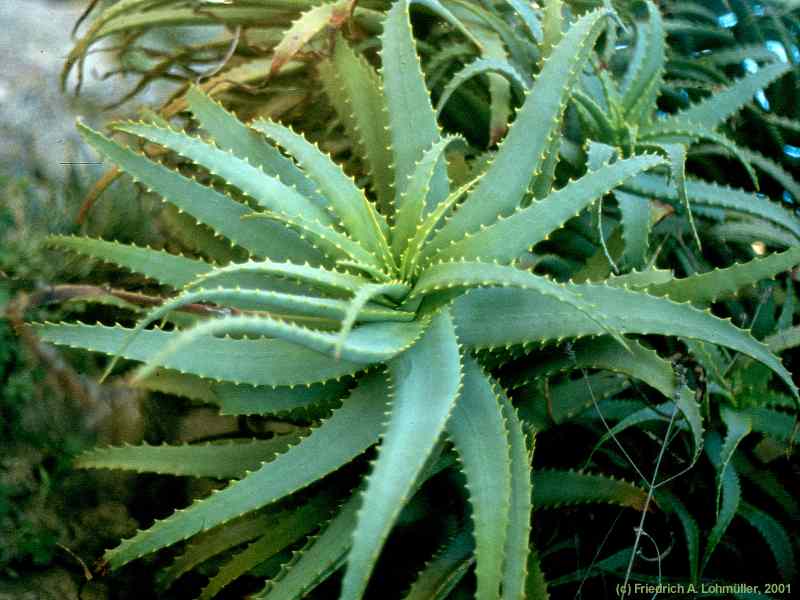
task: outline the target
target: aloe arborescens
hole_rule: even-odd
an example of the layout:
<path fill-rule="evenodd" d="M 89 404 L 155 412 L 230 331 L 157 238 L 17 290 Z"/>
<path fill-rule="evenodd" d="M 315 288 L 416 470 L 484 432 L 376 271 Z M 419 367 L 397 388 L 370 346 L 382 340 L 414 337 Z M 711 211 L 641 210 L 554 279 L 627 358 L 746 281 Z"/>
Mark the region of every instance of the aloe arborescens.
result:
<path fill-rule="evenodd" d="M 392 166 L 382 164 L 381 125 L 354 113 L 367 163 L 392 180 L 373 187 L 388 197 L 376 204 L 325 154 L 299 134 L 279 124 L 258 119 L 246 126 L 197 90 L 189 92 L 189 107 L 209 139 L 148 123 L 120 123 L 114 128 L 161 146 L 192 162 L 218 186 L 187 177 L 83 127 L 84 138 L 102 155 L 138 181 L 249 253 L 251 260 L 222 266 L 150 249 L 79 238 L 57 239 L 65 247 L 117 263 L 180 292 L 145 317 L 136 329 L 75 324 L 42 324 L 35 327 L 44 340 L 146 362 L 134 380 L 154 384 L 160 378 L 215 402 L 230 414 L 272 414 L 319 405 L 337 409 L 303 437 L 208 447 L 111 448 L 97 450 L 82 459 L 85 466 L 129 468 L 234 479 L 223 489 L 110 549 L 105 558 L 113 568 L 274 504 L 318 481 L 378 445 L 377 457 L 366 480 L 330 521 L 261 593 L 263 597 L 300 597 L 346 561 L 341 598 L 361 598 L 381 550 L 404 505 L 433 473 L 453 465 L 445 441 L 452 442 L 470 495 L 473 546 L 460 554 L 459 564 L 469 566 L 475 556 L 478 598 L 523 598 L 539 580 L 528 576 L 530 519 L 532 511 L 530 441 L 514 406 L 474 351 L 599 336 L 634 358 L 648 354 L 633 335 L 645 334 L 679 336 L 725 346 L 766 364 L 794 391 L 792 379 L 776 357 L 745 332 L 703 310 L 668 299 L 686 283 L 662 276 L 649 294 L 647 272 L 600 283 L 559 283 L 519 267 L 515 260 L 598 199 L 632 177 L 667 164 L 659 155 L 637 154 L 599 164 L 583 176 L 531 203 L 528 195 L 561 128 L 562 113 L 608 15 L 601 9 L 578 18 L 553 48 L 501 146 L 483 172 L 472 180 L 450 184 L 446 152 L 464 141 L 441 135 L 419 66 L 411 31 L 408 1 L 395 2 L 383 23 L 381 79 L 340 38 L 336 52 L 343 92 L 359 90 L 372 118 L 386 119 Z M 242 554 L 228 576 L 258 564 L 302 539 L 334 503 L 319 495 L 301 506 L 281 505 L 267 534 Z M 189 303 L 214 303 L 217 315 L 184 329 L 149 329 L 145 326 Z M 675 394 L 700 441 L 699 414 L 692 395 Z M 711 296 L 731 282 L 727 272 L 705 280 L 700 292 Z M 798 261 L 794 253 L 777 256 L 771 272 Z"/>

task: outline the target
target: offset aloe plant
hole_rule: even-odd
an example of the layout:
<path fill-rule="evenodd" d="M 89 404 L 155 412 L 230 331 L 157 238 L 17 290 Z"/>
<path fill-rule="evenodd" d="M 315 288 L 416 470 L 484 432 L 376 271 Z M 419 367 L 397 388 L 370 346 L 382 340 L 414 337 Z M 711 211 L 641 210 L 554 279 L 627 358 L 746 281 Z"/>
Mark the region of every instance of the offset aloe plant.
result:
<path fill-rule="evenodd" d="M 202 593 L 209 598 L 236 577 L 274 560 L 275 573 L 258 597 L 300 598 L 344 565 L 341 598 L 361 598 L 388 537 L 408 502 L 435 474 L 452 469 L 464 474 L 472 519 L 419 574 L 409 597 L 445 597 L 475 563 L 478 598 L 546 597 L 545 584 L 529 540 L 532 508 L 601 499 L 643 509 L 644 492 L 625 482 L 577 472 L 531 472 L 533 415 L 520 415 L 493 373 L 495 355 L 569 339 L 586 343 L 588 356 L 653 386 L 680 408 L 700 454 L 704 433 L 698 405 L 666 361 L 648 348 L 642 335 L 673 336 L 724 347 L 764 364 L 796 395 L 793 380 L 776 356 L 749 334 L 704 308 L 719 296 L 796 265 L 796 250 L 702 276 L 676 279 L 669 272 L 649 270 L 589 283 L 559 282 L 526 270 L 517 259 L 618 186 L 668 164 L 662 156 L 630 150 L 623 158 L 607 153 L 580 178 L 554 190 L 548 152 L 561 136 L 562 116 L 611 13 L 604 9 L 586 13 L 552 42 L 544 63 L 500 148 L 467 176 L 449 178 L 448 165 L 463 159 L 463 138 L 441 134 L 419 64 L 410 23 L 410 1 L 395 2 L 383 21 L 380 75 L 340 37 L 325 81 L 353 136 L 371 173 L 369 196 L 328 156 L 293 130 L 266 119 L 244 124 L 195 88 L 188 95 L 189 109 L 208 137 L 196 137 L 160 124 L 118 123 L 114 129 L 162 147 L 194 165 L 191 178 L 82 126 L 86 141 L 121 170 L 250 255 L 250 260 L 221 265 L 151 249 L 85 238 L 54 238 L 62 247 L 110 261 L 177 291 L 133 327 L 48 323 L 34 325 L 43 340 L 145 363 L 133 376 L 135 383 L 216 403 L 224 413 L 278 415 L 306 410 L 312 425 L 287 436 L 225 445 L 97 449 L 78 461 L 83 466 L 217 477 L 229 485 L 107 551 L 105 560 L 112 569 L 197 535 L 167 576 L 170 581 L 215 554 L 252 541 L 225 565 Z M 371 470 L 348 499 L 313 486 L 360 457 L 372 457 Z M 188 307 L 200 308 L 207 317 L 186 324 Z M 172 326 L 148 328 L 160 319 Z"/>
<path fill-rule="evenodd" d="M 754 95 L 789 71 L 788 65 L 774 62 L 735 82 L 728 87 L 672 115 L 656 116 L 656 100 L 665 87 L 666 55 L 666 33 L 660 10 L 651 2 L 646 2 L 648 19 L 636 22 L 634 49 L 620 82 L 615 81 L 608 70 L 599 70 L 599 75 L 585 78 L 584 89 L 574 94 L 574 104 L 584 125 L 583 134 L 590 139 L 617 148 L 623 156 L 639 151 L 655 151 L 669 159 L 671 177 L 684 208 L 698 247 L 701 242 L 693 220 L 686 178 L 686 161 L 694 144 L 708 142 L 739 160 L 757 186 L 756 173 L 751 163 L 795 188 L 797 184 L 781 166 L 755 152 L 739 146 L 716 129 L 751 101 Z M 618 199 L 624 221 L 629 223 L 636 217 L 629 200 L 623 193 Z"/>

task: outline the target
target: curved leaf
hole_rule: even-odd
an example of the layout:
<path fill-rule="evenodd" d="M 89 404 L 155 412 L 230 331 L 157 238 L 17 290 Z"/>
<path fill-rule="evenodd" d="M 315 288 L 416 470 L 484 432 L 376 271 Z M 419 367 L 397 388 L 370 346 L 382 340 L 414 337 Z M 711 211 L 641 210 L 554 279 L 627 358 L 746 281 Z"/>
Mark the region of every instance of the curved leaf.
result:
<path fill-rule="evenodd" d="M 172 254 L 161 250 L 85 237 L 69 236 L 51 236 L 47 238 L 48 243 L 108 262 L 155 280 L 160 283 L 179 289 L 201 275 L 211 270 L 213 266 L 203 261 Z"/>
<path fill-rule="evenodd" d="M 377 460 L 368 478 L 348 560 L 347 570 L 343 581 L 341 599 L 355 600 L 361 596 L 379 553 L 416 480 L 445 427 L 456 400 L 461 381 L 461 362 L 455 333 L 449 313 L 446 309 L 434 315 L 430 326 L 423 336 L 412 348 L 389 363 L 389 367 L 394 391 L 389 421 L 384 432 Z"/>
<path fill-rule="evenodd" d="M 139 532 L 135 537 L 125 540 L 117 547 L 107 552 L 105 557 L 113 570 L 131 561 L 245 513 L 267 505 L 307 486 L 355 458 L 376 441 L 385 408 L 386 382 L 384 374 L 375 374 L 363 380 L 361 384 L 333 415 L 298 444 L 285 453 L 238 481 L 162 521 L 158 521 L 148 530 Z"/>
<path fill-rule="evenodd" d="M 207 186 L 201 184 L 112 141 L 80 123 L 78 128 L 86 141 L 99 153 L 114 163 L 133 178 L 159 194 L 166 201 L 191 215 L 199 222 L 207 225 L 231 241 L 260 256 L 269 256 L 277 260 L 295 259 L 301 262 L 305 261 L 320 262 L 320 254 L 291 231 L 278 224 L 265 225 L 241 220 L 242 216 L 251 212 L 246 206 Z"/>
<path fill-rule="evenodd" d="M 516 118 L 507 136 L 478 185 L 464 204 L 444 226 L 432 244 L 434 249 L 441 249 L 451 242 L 494 222 L 501 216 L 507 215 L 521 204 L 531 182 L 544 163 L 546 150 L 558 133 L 563 113 L 569 100 L 569 94 L 581 69 L 604 25 L 603 20 L 608 14 L 605 10 L 597 10 L 583 16 L 574 23 L 545 63 Z"/>
<path fill-rule="evenodd" d="M 571 305 L 531 290 L 507 289 L 485 289 L 472 292 L 455 300 L 453 313 L 462 343 L 470 347 L 486 348 L 593 335 L 604 332 L 599 325 Z M 594 284 L 567 285 L 566 288 L 592 300 L 599 308 L 595 309 L 607 326 L 618 332 L 678 336 L 714 343 L 746 354 L 768 366 L 781 377 L 793 394 L 798 393 L 791 375 L 765 346 L 732 324 L 686 304 L 681 304 L 635 291 Z M 483 326 L 490 318 L 492 323 L 491 329 Z"/>
<path fill-rule="evenodd" d="M 504 553 L 510 526 L 511 479 L 510 442 L 502 407 L 498 402 L 499 393 L 494 384 L 471 356 L 464 356 L 463 361 L 463 380 L 462 389 L 447 426 L 447 432 L 459 456 L 469 496 L 475 541 L 476 573 L 478 582 L 477 595 L 482 598 L 498 598 L 503 572 Z M 483 440 L 480 445 L 475 440 Z"/>
<path fill-rule="evenodd" d="M 182 353 L 170 355 L 161 367 L 219 381 L 270 386 L 307 384 L 352 374 L 364 369 L 362 365 L 342 360 L 337 361 L 320 353 L 283 340 L 265 339 L 255 340 L 220 338 L 209 335 L 202 339 L 194 339 L 197 343 Z M 31 325 L 43 341 L 113 355 L 124 345 L 133 330 L 120 327 L 90 326 L 81 324 L 56 324 L 46 323 Z M 179 337 L 180 333 L 158 330 L 143 330 L 120 356 L 142 362 L 150 360 Z"/>
<path fill-rule="evenodd" d="M 212 477 L 222 479 L 240 478 L 249 471 L 257 468 L 299 441 L 299 435 L 285 435 L 266 440 L 249 440 L 244 442 L 211 443 L 174 446 L 152 446 L 148 445 L 96 448 L 85 452 L 77 458 L 75 464 L 81 468 L 106 469 L 121 469 L 135 471 L 141 473 L 146 472 L 199 477 Z"/>
<path fill-rule="evenodd" d="M 647 493 L 633 484 L 604 475 L 594 474 L 572 470 L 535 470 L 533 474 L 533 505 L 535 510 L 587 503 L 606 503 L 633 508 L 641 512 L 645 506 Z"/>

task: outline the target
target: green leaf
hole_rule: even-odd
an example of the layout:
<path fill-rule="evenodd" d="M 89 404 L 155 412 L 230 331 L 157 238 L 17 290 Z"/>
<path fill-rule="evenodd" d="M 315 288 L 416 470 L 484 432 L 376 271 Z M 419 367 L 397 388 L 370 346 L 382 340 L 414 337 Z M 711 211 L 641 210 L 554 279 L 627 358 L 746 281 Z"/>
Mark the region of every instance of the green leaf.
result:
<path fill-rule="evenodd" d="M 165 589 L 173 585 L 176 580 L 207 560 L 244 543 L 254 540 L 263 534 L 274 520 L 281 518 L 281 511 L 277 513 L 263 511 L 248 514 L 197 536 L 187 543 L 182 553 L 165 569 L 159 582 L 160 586 Z"/>
<path fill-rule="evenodd" d="M 186 98 L 193 115 L 210 135 L 219 148 L 230 151 L 266 173 L 277 178 L 285 184 L 294 187 L 301 195 L 320 203 L 325 202 L 313 182 L 289 159 L 283 156 L 277 148 L 264 142 L 263 136 L 248 127 L 223 107 L 211 99 L 198 88 L 193 86 L 187 91 Z"/>
<path fill-rule="evenodd" d="M 781 330 L 765 339 L 764 342 L 772 351 L 777 353 L 787 349 L 794 348 L 800 345 L 800 326 L 797 326 Z"/>
<path fill-rule="evenodd" d="M 360 385 L 333 415 L 298 444 L 271 462 L 209 497 L 196 502 L 188 508 L 177 512 L 107 552 L 105 557 L 113 570 L 131 561 L 248 512 L 267 505 L 309 485 L 352 460 L 377 440 L 386 405 L 379 400 L 386 395 L 386 380 L 383 374 L 377 373 L 361 381 Z"/>
<path fill-rule="evenodd" d="M 522 0 L 506 0 L 507 2 L 519 16 L 525 25 L 533 39 L 537 42 L 543 41 L 543 30 L 538 16 L 532 7 Z"/>
<path fill-rule="evenodd" d="M 741 148 L 727 137 L 699 124 L 695 124 L 690 128 L 666 130 L 651 134 L 647 132 L 641 133 L 640 142 L 645 147 L 654 144 L 663 148 L 670 154 L 670 146 L 684 144 L 688 145 L 700 140 L 707 140 L 717 145 L 739 161 L 746 170 L 755 188 L 759 189 L 759 183 L 757 175 Z M 672 144 L 659 143 L 661 139 L 676 143 Z M 680 186 L 678 188 L 679 196 L 682 194 Z M 677 166 L 679 157 L 674 162 Z M 685 173 L 682 177 L 685 181 Z M 685 163 L 685 156 L 682 161 Z M 675 172 L 673 169 L 673 178 Z"/>
<path fill-rule="evenodd" d="M 800 503 L 786 487 L 774 471 L 765 469 L 760 465 L 754 464 L 743 452 L 734 455 L 733 461 L 738 473 L 777 503 L 786 514 L 791 515 L 797 514 L 800 510 Z"/>
<path fill-rule="evenodd" d="M 530 553 L 528 559 L 528 576 L 525 583 L 524 598 L 540 600 L 550 600 L 550 596 L 548 590 L 548 585 L 541 567 L 538 553 L 533 549 Z"/>
<path fill-rule="evenodd" d="M 770 549 L 776 562 L 782 580 L 786 582 L 793 581 L 796 573 L 795 562 L 792 540 L 783 526 L 768 513 L 742 501 L 739 507 L 738 514 L 744 518 L 750 525 L 756 529 L 766 542 Z"/>
<path fill-rule="evenodd" d="M 553 385 L 533 385 L 523 389 L 519 395 L 520 416 L 539 431 L 543 431 L 553 426 L 567 421 L 579 416 L 590 419 L 597 418 L 596 410 L 592 408 L 594 403 L 618 394 L 631 386 L 626 378 L 608 372 L 589 373 L 585 378 L 564 381 Z M 586 414 L 587 409 L 591 409 L 590 414 Z"/>
<path fill-rule="evenodd" d="M 362 506 L 358 515 L 358 524 L 353 534 L 353 546 L 349 554 L 347 570 L 343 581 L 341 599 L 347 600 L 361 597 L 380 551 L 416 480 L 443 431 L 455 403 L 461 381 L 461 365 L 458 346 L 451 318 L 446 308 L 433 317 L 430 327 L 413 347 L 389 363 L 394 394 L 389 420 L 382 438 L 377 460 L 368 478 Z"/>
<path fill-rule="evenodd" d="M 203 167 L 212 174 L 224 180 L 227 184 L 237 188 L 255 200 L 261 207 L 278 212 L 282 212 L 308 220 L 331 224 L 333 219 L 324 206 L 302 195 L 292 187 L 281 182 L 279 178 L 267 174 L 261 168 L 251 165 L 247 160 L 238 158 L 233 152 L 222 150 L 198 138 L 192 137 L 184 132 L 144 123 L 115 123 L 114 130 L 132 134 L 169 149 Z"/>
<path fill-rule="evenodd" d="M 439 141 L 440 137 L 439 131 L 416 51 L 410 20 L 410 0 L 400 0 L 392 5 L 385 18 L 381 40 L 382 73 L 395 171 L 395 210 L 403 210 L 404 195 L 409 179 L 424 151 Z M 431 204 L 435 205 L 448 193 L 448 184 L 445 161 L 438 160 L 430 186 Z"/>
<path fill-rule="evenodd" d="M 761 218 L 791 233 L 795 240 L 800 240 L 800 220 L 790 211 L 764 197 L 745 191 L 687 178 L 686 184 L 688 196 L 696 210 L 707 207 L 720 208 Z M 625 183 L 622 188 L 648 198 L 656 198 L 677 204 L 678 200 L 677 190 L 668 184 L 663 177 L 649 174 L 641 174 Z"/>
<path fill-rule="evenodd" d="M 795 415 L 764 407 L 751 407 L 738 410 L 741 416 L 748 419 L 753 431 L 765 434 L 782 441 L 790 442 L 797 437 L 797 420 Z"/>
<path fill-rule="evenodd" d="M 278 338 L 330 357 L 337 362 L 366 365 L 385 361 L 403 352 L 414 344 L 427 326 L 427 319 L 403 323 L 382 322 L 366 324 L 353 330 L 343 343 L 338 334 L 310 329 L 268 317 L 229 316 L 206 321 L 171 338 L 171 342 L 153 356 L 148 358 L 147 363 L 134 378 L 134 382 L 148 375 L 157 367 L 174 368 L 170 365 L 180 356 L 204 357 L 207 351 L 202 346 L 205 340 L 221 334 L 247 336 L 261 338 Z M 309 375 L 316 375 L 314 371 L 308 370 Z"/>
<path fill-rule="evenodd" d="M 359 503 L 358 495 L 354 494 L 327 525 L 319 536 L 312 538 L 302 550 L 296 553 L 292 561 L 286 565 L 276 578 L 268 582 L 263 590 L 255 596 L 255 600 L 296 600 L 304 597 L 342 565 L 350 547 L 352 532 L 355 527 Z"/>
<path fill-rule="evenodd" d="M 646 262 L 649 245 L 649 235 L 652 227 L 650 201 L 646 198 L 624 192 L 620 190 L 615 190 L 614 195 L 620 211 L 624 249 L 622 256 L 622 263 L 631 267 L 640 267 Z"/>
<path fill-rule="evenodd" d="M 644 509 L 647 493 L 631 483 L 608 476 L 572 470 L 548 470 L 534 470 L 532 480 L 533 484 L 533 505 L 535 510 L 588 503 L 606 503 L 633 508 L 639 511 Z"/>
<path fill-rule="evenodd" d="M 800 198 L 800 185 L 793 175 L 785 169 L 777 162 L 765 156 L 758 152 L 742 146 L 735 145 L 735 155 L 729 147 L 719 147 L 713 146 L 696 146 L 692 148 L 692 152 L 693 156 L 715 155 L 720 154 L 724 155 L 728 153 L 734 154 L 742 163 L 750 163 L 766 174 L 771 178 L 778 183 L 795 198 Z"/>
<path fill-rule="evenodd" d="M 416 274 L 423 256 L 427 240 L 442 219 L 447 213 L 469 189 L 473 187 L 479 178 L 474 178 L 452 192 L 434 208 L 416 228 L 413 238 L 409 241 L 401 262 L 401 272 L 403 277 L 407 279 L 411 278 Z"/>
<path fill-rule="evenodd" d="M 455 535 L 432 560 L 428 562 L 419 574 L 411 588 L 404 597 L 405 600 L 445 600 L 453 589 L 462 579 L 475 560 L 473 554 L 475 546 L 469 531 L 465 528 Z"/>
<path fill-rule="evenodd" d="M 267 281 L 271 278 L 286 279 L 310 285 L 324 291 L 337 293 L 352 294 L 356 293 L 367 280 L 357 276 L 337 271 L 314 267 L 307 264 L 296 264 L 289 262 L 278 262 L 269 259 L 262 261 L 250 261 L 243 263 L 236 263 L 215 269 L 198 278 L 187 287 L 209 286 L 213 282 L 220 284 L 218 280 L 223 280 L 225 286 L 246 285 L 248 275 L 263 276 Z M 307 288 L 303 290 L 308 293 Z"/>
<path fill-rule="evenodd" d="M 481 598 L 498 598 L 503 572 L 504 553 L 510 524 L 509 514 L 511 498 L 510 442 L 503 411 L 498 401 L 499 391 L 473 358 L 465 356 L 463 360 L 463 380 L 462 389 L 447 426 L 447 432 L 459 456 L 469 496 L 475 541 L 477 596 Z M 480 445 L 475 440 L 483 440 Z"/>
<path fill-rule="evenodd" d="M 346 395 L 350 385 L 345 381 L 329 381 L 321 384 L 297 386 L 284 386 L 280 387 L 239 385 L 211 381 L 195 376 L 157 368 L 152 374 L 137 383 L 137 387 L 197 400 L 218 406 L 221 415 L 276 415 L 318 406 L 327 406 Z"/>
<path fill-rule="evenodd" d="M 506 395 L 500 391 L 498 396 L 506 423 L 510 448 L 511 491 L 508 529 L 505 548 L 505 558 L 502 587 L 504 600 L 524 600 L 526 581 L 529 575 L 528 564 L 531 559 L 531 527 L 532 501 L 531 464 L 533 448 L 528 448 L 527 439 L 518 415 Z"/>
<path fill-rule="evenodd" d="M 608 13 L 602 9 L 586 14 L 574 23 L 545 63 L 505 139 L 485 174 L 469 198 L 445 225 L 432 243 L 434 249 L 440 249 L 469 233 L 474 233 L 483 225 L 488 225 L 516 209 L 521 203 L 533 178 L 542 167 L 545 159 L 545 150 L 550 147 L 552 139 L 559 134 L 562 115 L 568 103 L 570 93 L 582 67 L 604 25 L 603 19 Z"/>
<path fill-rule="evenodd" d="M 569 304 L 530 290 L 508 289 L 488 289 L 474 291 L 455 300 L 453 311 L 461 342 L 470 347 L 487 348 L 599 334 L 604 330 L 595 322 Z M 599 308 L 604 324 L 618 332 L 678 336 L 715 343 L 746 354 L 768 366 L 781 377 L 795 395 L 796 389 L 790 374 L 765 346 L 730 323 L 688 305 L 634 291 L 593 284 L 565 285 L 564 287 L 592 300 Z M 491 328 L 484 327 L 487 322 L 493 323 Z"/>
<path fill-rule="evenodd" d="M 645 291 L 651 295 L 668 297 L 677 302 L 684 302 L 688 301 L 700 306 L 710 304 L 722 298 L 734 295 L 744 287 L 751 286 L 764 279 L 772 278 L 780 273 L 791 269 L 800 263 L 800 247 L 795 247 L 781 253 L 775 253 L 743 263 L 737 264 L 730 267 L 693 275 L 648 287 Z"/>
<path fill-rule="evenodd" d="M 630 123 L 637 125 L 651 121 L 661 85 L 665 61 L 665 33 L 659 8 L 649 0 L 646 4 L 649 18 L 646 23 L 636 22 L 636 42 L 633 55 L 621 85 L 622 103 L 626 119 Z"/>
<path fill-rule="evenodd" d="M 715 92 L 705 99 L 669 117 L 655 121 L 650 128 L 642 132 L 643 135 L 658 132 L 684 128 L 689 129 L 695 124 L 710 129 L 716 128 L 750 101 L 755 94 L 786 73 L 789 69 L 788 65 L 780 63 L 764 66 L 756 73 L 740 79 L 721 92 Z"/>
<path fill-rule="evenodd" d="M 85 452 L 77 458 L 75 463 L 78 468 L 110 469 L 121 469 L 134 471 L 200 477 L 212 477 L 222 479 L 240 478 L 286 450 L 301 439 L 298 435 L 285 435 L 266 440 L 250 440 L 242 442 L 211 443 L 174 446 L 152 446 L 148 445 L 96 448 Z"/>
<path fill-rule="evenodd" d="M 609 338 L 593 338 L 579 341 L 573 345 L 571 356 L 564 356 L 530 367 L 519 372 L 509 383 L 512 388 L 568 370 L 601 369 L 624 374 L 639 380 L 659 391 L 669 400 L 675 401 L 690 425 L 693 434 L 695 446 L 695 461 L 700 452 L 703 440 L 703 426 L 699 407 L 692 391 L 680 386 L 670 362 L 662 358 L 654 351 L 633 340 L 628 340 L 628 351 Z M 617 425 L 614 429 L 614 434 L 618 432 Z"/>
<path fill-rule="evenodd" d="M 717 432 L 710 432 L 706 440 L 705 446 L 706 452 L 717 470 L 721 492 L 721 504 L 717 509 L 717 518 L 714 526 L 707 536 L 706 546 L 699 572 L 701 576 L 714 552 L 740 507 L 741 489 L 736 469 L 731 465 L 721 471 L 721 441 Z"/>
<path fill-rule="evenodd" d="M 457 72 L 451 79 L 445 87 L 438 100 L 436 110 L 437 115 L 441 113 L 448 100 L 460 85 L 474 77 L 490 73 L 495 73 L 505 75 L 509 81 L 516 84 L 521 90 L 526 90 L 528 86 L 524 78 L 515 67 L 506 60 L 495 58 L 477 58 Z"/>
<path fill-rule="evenodd" d="M 575 216 L 588 205 L 632 177 L 665 162 L 658 156 L 637 156 L 600 167 L 530 206 L 519 209 L 511 215 L 440 250 L 435 256 L 435 260 L 455 258 L 474 260 L 509 262 L 515 260 L 535 244 L 546 239 L 569 219 Z M 465 207 L 472 201 L 477 189 L 465 200 Z"/>
<path fill-rule="evenodd" d="M 670 176 L 676 187 L 679 199 L 682 203 L 686 212 L 689 224 L 691 230 L 699 251 L 702 251 L 702 247 L 695 223 L 691 206 L 686 187 L 686 170 L 687 148 L 683 144 L 677 143 L 660 143 L 655 145 L 664 151 L 669 159 L 670 163 Z"/>
<path fill-rule="evenodd" d="M 699 564 L 700 532 L 696 521 L 689 512 L 683 503 L 675 496 L 664 490 L 657 490 L 656 497 L 659 506 L 667 512 L 676 514 L 681 524 L 686 541 L 686 548 L 689 565 L 690 579 L 693 584 L 698 584 Z"/>
<path fill-rule="evenodd" d="M 189 258 L 150 248 L 84 237 L 70 236 L 49 236 L 47 242 L 56 246 L 106 261 L 174 288 L 180 288 L 214 267 L 203 261 Z"/>
<path fill-rule="evenodd" d="M 349 138 L 356 141 L 357 150 L 368 166 L 371 182 L 377 196 L 378 206 L 388 213 L 393 203 L 394 170 L 386 104 L 380 79 L 371 65 L 351 48 L 348 42 L 340 36 L 336 41 L 332 59 L 318 64 L 320 76 L 329 98 L 349 133 Z"/>
<path fill-rule="evenodd" d="M 328 201 L 333 212 L 342 222 L 352 238 L 359 242 L 366 248 L 382 258 L 386 266 L 390 266 L 392 261 L 384 233 L 386 229 L 386 223 L 365 195 L 337 164 L 314 144 L 308 141 L 300 134 L 294 132 L 279 124 L 270 121 L 258 120 L 250 126 L 284 148 L 300 165 L 317 185 L 324 196 Z"/>
<path fill-rule="evenodd" d="M 726 427 L 726 435 L 719 451 L 719 460 L 714 462 L 717 469 L 717 477 L 718 481 L 717 490 L 717 509 L 719 512 L 720 500 L 724 478 L 724 471 L 728 466 L 737 448 L 742 441 L 752 430 L 752 425 L 748 416 L 723 405 L 720 409 L 720 415 Z"/>
<path fill-rule="evenodd" d="M 315 351 L 304 348 L 283 340 L 265 339 L 254 340 L 208 337 L 197 339 L 192 351 L 170 356 L 161 367 L 210 379 L 255 385 L 294 385 L 312 383 L 355 373 L 363 369 L 363 365 L 341 360 L 337 361 Z M 132 330 L 121 327 L 91 326 L 80 324 L 56 324 L 47 323 L 31 325 L 43 341 L 113 355 L 123 346 Z M 150 360 L 178 337 L 180 333 L 158 330 L 144 330 L 126 349 L 122 357 L 143 362 Z"/>
<path fill-rule="evenodd" d="M 542 53 L 546 58 L 550 55 L 563 36 L 563 4 L 562 0 L 545 0 L 542 24 L 543 34 Z"/>
<path fill-rule="evenodd" d="M 272 257 L 278 260 L 292 258 L 301 262 L 305 261 L 320 262 L 320 254 L 286 228 L 277 224 L 272 227 L 257 223 L 241 221 L 241 217 L 251 211 L 246 206 L 225 195 L 152 161 L 128 148 L 123 147 L 80 123 L 79 128 L 85 140 L 99 153 L 114 163 L 133 178 L 159 194 L 163 199 L 190 214 L 200 223 L 207 225 L 231 241 L 258 255 Z"/>
<path fill-rule="evenodd" d="M 309 239 L 313 245 L 325 251 L 329 256 L 349 264 L 360 264 L 361 269 L 377 279 L 385 278 L 379 259 L 373 254 L 347 235 L 319 221 L 310 221 L 303 218 L 285 213 L 280 213 L 269 211 L 261 211 L 245 215 L 242 219 L 269 219 L 296 230 L 305 239 Z"/>
<path fill-rule="evenodd" d="M 429 195 L 438 164 L 443 161 L 444 153 L 448 146 L 455 143 L 466 145 L 465 140 L 459 136 L 448 136 L 439 140 L 426 150 L 409 175 L 398 200 L 394 226 L 391 232 L 392 240 L 392 248 L 399 263 L 410 242 L 413 238 L 422 219 L 430 211 L 426 209 L 426 199 Z"/>

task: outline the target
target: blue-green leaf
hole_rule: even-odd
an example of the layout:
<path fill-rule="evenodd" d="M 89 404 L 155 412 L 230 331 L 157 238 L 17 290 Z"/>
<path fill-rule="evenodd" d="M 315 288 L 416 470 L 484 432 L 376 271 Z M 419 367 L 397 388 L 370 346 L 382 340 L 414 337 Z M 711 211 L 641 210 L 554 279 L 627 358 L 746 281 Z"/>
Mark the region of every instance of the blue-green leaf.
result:
<path fill-rule="evenodd" d="M 412 348 L 389 363 L 394 394 L 389 420 L 383 435 L 378 457 L 368 478 L 348 560 L 347 570 L 343 581 L 341 599 L 356 600 L 361 597 L 380 551 L 415 482 L 444 429 L 455 403 L 461 382 L 461 361 L 453 323 L 446 308 L 433 317 L 430 327 L 419 341 Z"/>

